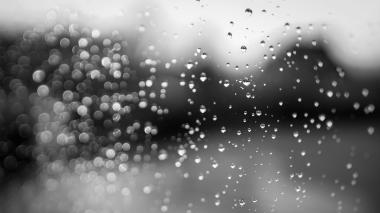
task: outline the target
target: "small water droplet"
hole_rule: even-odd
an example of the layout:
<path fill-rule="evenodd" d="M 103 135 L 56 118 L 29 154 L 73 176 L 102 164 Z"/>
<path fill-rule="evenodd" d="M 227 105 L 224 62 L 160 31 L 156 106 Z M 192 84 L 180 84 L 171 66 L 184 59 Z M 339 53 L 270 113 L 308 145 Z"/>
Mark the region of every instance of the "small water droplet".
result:
<path fill-rule="evenodd" d="M 248 51 L 247 50 L 247 47 L 244 45 L 241 46 L 241 51 L 244 52 Z"/>
<path fill-rule="evenodd" d="M 205 82 L 207 79 L 206 73 L 202 72 L 200 76 L 200 80 L 203 82 Z"/>
<path fill-rule="evenodd" d="M 192 69 L 194 65 L 193 62 L 190 61 L 185 65 L 188 70 Z"/>
<path fill-rule="evenodd" d="M 253 13 L 252 9 L 250 8 L 246 8 L 245 11 L 246 14 L 251 16 Z"/>
<path fill-rule="evenodd" d="M 245 205 L 246 203 L 244 199 L 240 199 L 239 202 L 240 207 L 246 206 Z"/>
<path fill-rule="evenodd" d="M 203 105 L 200 106 L 200 111 L 202 114 L 206 112 L 207 110 L 205 106 Z"/>
<path fill-rule="evenodd" d="M 195 163 L 199 164 L 201 161 L 201 157 L 197 156 L 196 156 L 194 160 Z"/>
<path fill-rule="evenodd" d="M 218 151 L 220 152 L 224 152 L 225 150 L 225 148 L 223 144 L 218 144 Z"/>
<path fill-rule="evenodd" d="M 367 131 L 369 135 L 373 135 L 375 131 L 375 128 L 373 126 L 369 126 L 367 130 Z"/>
<path fill-rule="evenodd" d="M 202 53 L 201 56 L 202 59 L 206 59 L 207 57 L 207 53 Z"/>

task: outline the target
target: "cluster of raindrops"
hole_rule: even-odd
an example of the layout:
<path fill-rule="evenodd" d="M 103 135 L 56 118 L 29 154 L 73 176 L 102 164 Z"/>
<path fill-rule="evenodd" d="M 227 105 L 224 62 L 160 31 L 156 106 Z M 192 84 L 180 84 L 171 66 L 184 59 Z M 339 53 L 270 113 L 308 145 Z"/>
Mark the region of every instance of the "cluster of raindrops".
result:
<path fill-rule="evenodd" d="M 21 159 L 33 156 L 36 161 L 48 167 L 57 162 L 65 162 L 74 169 L 77 161 L 90 160 L 90 167 L 126 168 L 126 162 L 148 162 L 155 157 L 162 161 L 166 159 L 166 151 L 161 149 L 153 138 L 158 134 L 158 127 L 153 123 L 170 112 L 167 108 L 157 103 L 165 99 L 168 83 L 157 80 L 154 69 L 149 67 L 149 61 L 131 64 L 129 45 L 123 35 L 117 30 L 104 33 L 99 29 L 82 26 L 79 21 L 60 21 L 58 11 L 48 11 L 46 23 L 24 32 L 11 42 L 2 41 L 1 50 L 1 113 L 2 128 L 9 128 L 1 131 L 5 134 L 10 131 L 0 142 L 3 164 L 6 169 L 17 168 L 17 155 Z M 13 143 L 19 137 L 27 142 Z M 6 126 L 5 121 L 10 122 Z"/>
<path fill-rule="evenodd" d="M 349 118 L 353 120 L 363 115 L 369 118 L 375 113 L 375 104 L 369 96 L 371 94 L 364 84 L 352 87 L 347 79 L 347 73 L 342 67 L 334 65 L 321 54 L 321 43 L 326 41 L 311 40 L 312 51 L 304 50 L 311 45 L 302 41 L 302 27 L 284 23 L 284 33 L 285 37 L 293 29 L 296 36 L 294 49 L 285 50 L 283 54 L 275 54 L 275 48 L 280 49 L 281 43 L 271 43 L 269 37 L 259 43 L 273 53 L 271 57 L 275 65 L 254 65 L 252 73 L 235 78 L 220 76 L 207 72 L 194 70 L 195 66 L 202 67 L 202 61 L 195 58 L 190 59 L 185 66 L 188 71 L 180 74 L 180 86 L 189 88 L 187 118 L 183 127 L 192 138 L 177 149 L 178 159 L 175 163 L 176 167 L 183 168 L 183 177 L 191 182 L 195 180 L 202 184 L 211 184 L 214 174 L 230 169 L 234 171 L 238 170 L 236 176 L 227 173 L 227 180 L 219 183 L 225 187 L 221 192 L 217 192 L 212 196 L 201 196 L 200 203 L 210 202 L 215 206 L 227 207 L 233 199 L 232 209 L 245 209 L 249 211 L 259 211 L 263 209 L 255 196 L 242 198 L 238 190 L 243 191 L 248 177 L 266 183 L 259 190 L 273 197 L 269 211 L 276 211 L 278 201 L 294 194 L 294 207 L 303 208 L 304 204 L 311 201 L 308 189 L 319 178 L 310 174 L 323 162 L 317 158 L 328 158 L 332 156 L 328 150 L 331 144 L 342 146 L 342 140 L 350 140 L 349 136 L 336 134 L 343 128 L 347 128 L 341 120 Z M 339 212 L 344 207 L 337 194 L 355 188 L 358 183 L 359 171 L 349 162 L 343 165 L 336 165 L 341 170 L 350 170 L 349 180 L 335 179 L 330 196 L 337 200 Z M 288 170 L 273 169 L 271 177 L 266 177 L 260 174 L 260 167 L 272 167 L 273 152 L 266 153 L 266 149 L 272 143 L 282 147 L 281 154 L 286 153 L 288 160 Z M 249 158 L 244 160 L 252 164 L 246 165 L 241 162 L 231 163 L 217 156 L 236 152 Z M 273 195 L 268 188 L 291 182 L 292 187 Z M 371 125 L 364 129 L 358 130 L 363 137 L 375 135 L 375 127 Z M 321 183 L 328 182 L 330 178 L 321 170 Z M 303 31 L 312 32 L 317 27 L 310 23 Z M 354 200 L 353 212 L 358 210 L 359 197 Z M 216 144 L 204 143 L 214 138 Z M 199 98 L 207 93 L 209 100 Z M 248 49 L 243 44 L 240 49 L 244 52 Z M 196 57 L 201 53 L 201 49 L 197 48 Z M 345 155 L 355 156 L 354 152 Z M 251 14 L 249 7 L 245 12 Z M 321 28 L 326 31 L 324 23 Z M 267 60 L 268 56 L 264 54 L 264 59 Z M 232 66 L 228 61 L 226 66 Z M 284 173 L 289 173 L 287 177 Z"/>

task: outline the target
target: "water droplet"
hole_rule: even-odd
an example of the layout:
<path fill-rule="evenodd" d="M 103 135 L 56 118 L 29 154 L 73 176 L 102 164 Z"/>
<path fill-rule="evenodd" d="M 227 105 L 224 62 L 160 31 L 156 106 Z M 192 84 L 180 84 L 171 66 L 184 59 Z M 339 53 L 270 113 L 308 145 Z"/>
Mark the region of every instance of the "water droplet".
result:
<path fill-rule="evenodd" d="M 252 83 L 251 82 L 248 78 L 245 78 L 245 80 L 244 78 L 242 82 L 244 86 L 248 86 Z"/>
<path fill-rule="evenodd" d="M 347 163 L 346 165 L 346 169 L 349 170 L 352 168 L 352 164 L 351 163 Z"/>
<path fill-rule="evenodd" d="M 168 158 L 168 154 L 166 150 L 160 150 L 158 157 L 158 159 L 162 161 L 167 159 Z"/>
<path fill-rule="evenodd" d="M 225 148 L 223 144 L 218 144 L 218 151 L 220 152 L 224 152 L 225 150 Z"/>
<path fill-rule="evenodd" d="M 178 148 L 177 152 L 180 156 L 184 156 L 186 153 L 186 149 L 185 148 L 181 146 L 181 147 Z"/>
<path fill-rule="evenodd" d="M 223 86 L 225 87 L 229 87 L 230 83 L 230 81 L 228 80 L 224 80 Z"/>
<path fill-rule="evenodd" d="M 367 130 L 367 131 L 369 135 L 373 135 L 375 131 L 375 128 L 373 126 L 369 126 Z"/>
<path fill-rule="evenodd" d="M 110 159 L 113 159 L 116 155 L 116 153 L 114 149 L 107 149 L 105 155 L 106 153 L 106 157 Z"/>
<path fill-rule="evenodd" d="M 200 106 L 200 111 L 202 114 L 206 112 L 207 110 L 205 106 L 203 105 Z"/>
<path fill-rule="evenodd" d="M 196 156 L 194 160 L 195 163 L 199 164 L 201 161 L 201 157 L 197 156 Z"/>
<path fill-rule="evenodd" d="M 365 88 L 364 89 L 363 87 L 362 92 L 363 97 L 367 97 L 369 93 L 369 90 Z"/>
<path fill-rule="evenodd" d="M 44 85 L 40 85 L 37 89 L 37 94 L 41 97 L 45 97 L 49 95 L 50 90 L 48 86 Z"/>
<path fill-rule="evenodd" d="M 34 72 L 33 73 L 32 77 L 34 82 L 39 83 L 40 83 L 44 80 L 46 75 L 44 71 L 42 70 L 37 70 Z"/>
<path fill-rule="evenodd" d="M 194 65 L 193 62 L 190 61 L 185 65 L 188 70 L 192 69 Z"/>
<path fill-rule="evenodd" d="M 200 80 L 203 82 L 205 82 L 207 79 L 206 73 L 202 72 L 200 76 Z"/>
<path fill-rule="evenodd" d="M 217 168 L 219 165 L 215 160 L 212 164 L 213 169 L 214 168 Z"/>
<path fill-rule="evenodd" d="M 241 48 L 240 48 L 242 52 L 246 52 L 247 51 L 247 47 L 244 45 L 242 45 Z"/>
<path fill-rule="evenodd" d="M 245 12 L 247 15 L 252 15 L 253 12 L 251 8 L 247 8 L 246 7 Z"/>
<path fill-rule="evenodd" d="M 207 57 L 207 53 L 202 53 L 201 56 L 202 59 L 206 59 Z"/>
<path fill-rule="evenodd" d="M 244 199 L 240 199 L 239 202 L 239 206 L 241 207 L 245 206 L 246 203 Z"/>

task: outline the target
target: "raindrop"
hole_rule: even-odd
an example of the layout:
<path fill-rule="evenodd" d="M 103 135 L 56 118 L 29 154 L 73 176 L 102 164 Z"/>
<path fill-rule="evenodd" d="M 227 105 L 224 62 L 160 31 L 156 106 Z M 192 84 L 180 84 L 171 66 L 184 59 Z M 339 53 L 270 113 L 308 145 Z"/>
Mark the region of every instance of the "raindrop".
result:
<path fill-rule="evenodd" d="M 246 14 L 251 16 L 253 12 L 252 9 L 248 8 L 246 8 L 245 11 Z"/>
<path fill-rule="evenodd" d="M 186 149 L 185 148 L 181 146 L 182 147 L 179 147 L 177 151 L 178 155 L 183 156 L 186 154 Z"/>
<path fill-rule="evenodd" d="M 206 110 L 206 107 L 203 105 L 200 106 L 200 111 L 202 114 L 206 112 L 207 108 Z"/>
<path fill-rule="evenodd" d="M 225 150 L 225 149 L 224 145 L 220 143 L 219 145 L 218 143 L 218 151 L 220 152 L 224 152 Z"/>
<path fill-rule="evenodd" d="M 37 89 L 37 93 L 40 97 L 44 97 L 48 96 L 50 91 L 48 86 L 44 85 L 40 85 Z"/>
<path fill-rule="evenodd" d="M 206 73 L 202 72 L 200 76 L 200 80 L 203 82 L 205 82 L 207 79 Z"/>
<path fill-rule="evenodd" d="M 241 207 L 245 206 L 246 203 L 244 199 L 240 199 L 239 202 L 239 206 Z"/>
<path fill-rule="evenodd" d="M 195 163 L 199 164 L 201 162 L 201 158 L 198 156 L 196 156 L 194 160 Z"/>
<path fill-rule="evenodd" d="M 202 53 L 201 56 L 202 59 L 206 59 L 207 57 L 207 53 Z"/>
<path fill-rule="evenodd" d="M 229 87 L 230 83 L 229 80 L 224 80 L 223 86 L 225 87 Z"/>
<path fill-rule="evenodd" d="M 365 88 L 364 89 L 363 87 L 362 92 L 363 97 L 367 97 L 369 93 L 369 90 Z"/>
<path fill-rule="evenodd" d="M 369 135 L 373 135 L 375 131 L 375 128 L 373 126 L 369 126 L 367 129 L 367 131 Z"/>
<path fill-rule="evenodd" d="M 194 65 L 193 62 L 189 61 L 185 66 L 188 70 L 192 69 Z"/>
<path fill-rule="evenodd" d="M 245 78 L 242 82 L 244 86 L 249 86 L 251 83 L 251 81 L 247 78 Z"/>
<path fill-rule="evenodd" d="M 347 163 L 346 165 L 346 169 L 349 170 L 352 168 L 352 164 L 351 163 Z"/>
<path fill-rule="evenodd" d="M 240 48 L 242 52 L 246 52 L 247 51 L 247 47 L 244 45 L 242 45 L 241 48 Z"/>
<path fill-rule="evenodd" d="M 40 83 L 45 79 L 45 75 L 46 76 L 44 71 L 42 70 L 37 70 L 34 72 L 33 73 L 32 77 L 34 82 L 39 83 Z"/>
<path fill-rule="evenodd" d="M 213 169 L 214 168 L 217 168 L 219 166 L 217 162 L 215 160 L 212 164 Z"/>
<path fill-rule="evenodd" d="M 158 157 L 158 159 L 162 161 L 167 159 L 168 155 L 167 151 L 165 150 L 160 150 Z"/>

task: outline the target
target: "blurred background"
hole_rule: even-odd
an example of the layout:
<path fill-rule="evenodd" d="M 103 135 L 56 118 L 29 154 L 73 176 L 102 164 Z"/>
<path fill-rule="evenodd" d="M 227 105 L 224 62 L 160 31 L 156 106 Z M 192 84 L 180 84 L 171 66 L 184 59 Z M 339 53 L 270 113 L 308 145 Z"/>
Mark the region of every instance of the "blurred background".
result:
<path fill-rule="evenodd" d="M 378 212 L 380 208 L 376 196 L 379 192 L 379 116 L 376 109 L 379 102 L 379 63 L 380 47 L 377 41 L 380 31 L 379 3 L 375 1 L 276 1 L 260 2 L 239 0 L 227 2 L 210 1 L 49 1 L 40 0 L 32 2 L 4 1 L 0 13 L 0 212 L 187 212 Z"/>

